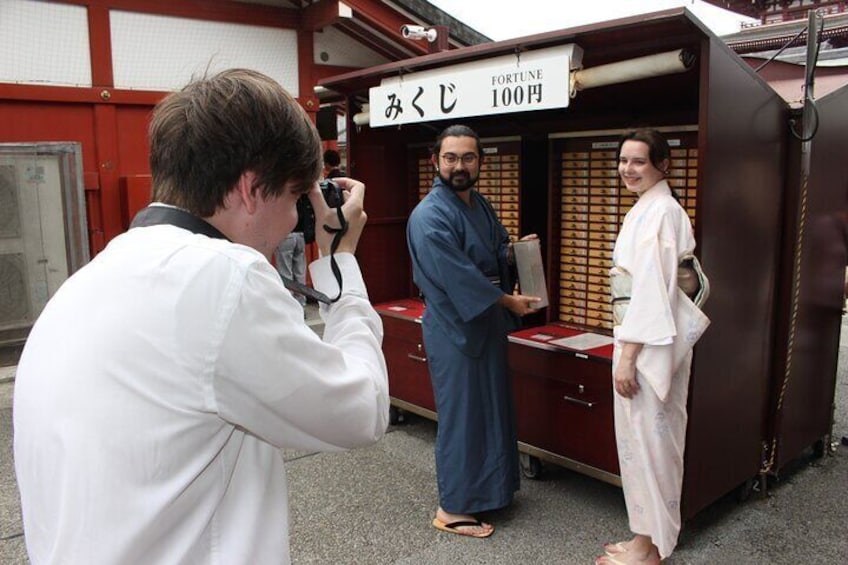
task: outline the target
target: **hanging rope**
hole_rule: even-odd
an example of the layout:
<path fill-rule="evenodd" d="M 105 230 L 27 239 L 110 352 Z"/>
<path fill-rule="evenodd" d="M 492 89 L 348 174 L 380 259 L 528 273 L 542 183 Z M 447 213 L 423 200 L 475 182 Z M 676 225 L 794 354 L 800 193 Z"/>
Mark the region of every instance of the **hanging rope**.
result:
<path fill-rule="evenodd" d="M 807 211 L 808 176 L 805 172 L 800 195 L 798 217 L 798 228 L 794 250 L 791 307 L 784 373 L 775 410 L 775 416 L 779 417 L 782 412 L 785 394 L 789 384 L 792 368 L 800 298 L 802 250 Z M 777 435 L 776 431 L 769 444 L 764 442 L 765 454 L 761 474 L 769 473 L 773 470 L 777 451 Z"/>

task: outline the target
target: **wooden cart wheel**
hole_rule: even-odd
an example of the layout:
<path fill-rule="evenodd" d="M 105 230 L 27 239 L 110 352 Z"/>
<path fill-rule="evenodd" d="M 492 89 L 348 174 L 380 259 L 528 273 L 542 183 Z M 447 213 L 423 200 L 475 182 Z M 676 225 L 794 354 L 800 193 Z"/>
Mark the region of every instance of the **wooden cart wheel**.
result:
<path fill-rule="evenodd" d="M 522 475 L 526 478 L 534 480 L 540 478 L 542 474 L 542 464 L 539 458 L 523 453 L 522 452 L 519 456 L 520 467 Z"/>
<path fill-rule="evenodd" d="M 830 443 L 825 437 L 815 442 L 812 446 L 812 453 L 814 458 L 817 459 L 823 458 L 827 453 L 827 447 Z"/>
<path fill-rule="evenodd" d="M 742 484 L 737 488 L 736 494 L 736 498 L 737 502 L 741 503 L 746 502 L 754 491 L 758 490 L 758 484 L 756 478 L 749 478 Z"/>
<path fill-rule="evenodd" d="M 395 406 L 390 406 L 390 425 L 399 425 L 405 423 L 405 413 L 402 409 Z"/>

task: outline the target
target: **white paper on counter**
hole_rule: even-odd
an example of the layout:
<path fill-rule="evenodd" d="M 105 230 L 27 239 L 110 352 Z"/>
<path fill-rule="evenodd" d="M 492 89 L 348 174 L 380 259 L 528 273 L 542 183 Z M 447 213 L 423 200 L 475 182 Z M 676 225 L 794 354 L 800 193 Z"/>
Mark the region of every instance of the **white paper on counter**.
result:
<path fill-rule="evenodd" d="M 609 336 L 587 332 L 573 336 L 552 341 L 548 343 L 564 347 L 577 350 L 587 350 L 605 346 L 613 343 L 613 338 Z"/>

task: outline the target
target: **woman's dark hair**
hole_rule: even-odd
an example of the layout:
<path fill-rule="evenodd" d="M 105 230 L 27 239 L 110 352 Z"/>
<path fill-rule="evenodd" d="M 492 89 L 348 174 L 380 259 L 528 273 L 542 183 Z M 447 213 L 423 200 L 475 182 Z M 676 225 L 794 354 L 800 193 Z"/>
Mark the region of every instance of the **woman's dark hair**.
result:
<path fill-rule="evenodd" d="M 631 130 L 622 135 L 619 141 L 617 153 L 617 157 L 620 157 L 621 149 L 625 141 L 640 141 L 646 144 L 649 148 L 649 157 L 652 164 L 656 169 L 666 174 L 668 173 L 668 167 L 663 167 L 663 160 L 670 160 L 670 150 L 669 145 L 664 136 L 654 129 L 639 129 Z"/>
<path fill-rule="evenodd" d="M 476 140 L 478 159 L 482 162 L 483 155 L 481 142 L 479 136 L 474 130 L 467 126 L 458 124 L 454 124 L 444 129 L 437 138 L 432 148 L 433 155 L 438 157 L 440 153 L 442 142 L 446 137 L 471 137 Z"/>
<path fill-rule="evenodd" d="M 273 79 L 255 71 L 244 69 L 232 69 L 194 81 L 182 89 L 169 95 L 155 107 L 149 129 L 150 147 L 150 166 L 153 178 L 153 199 L 157 201 L 177 206 L 201 217 L 209 217 L 224 205 L 226 197 L 244 172 L 251 171 L 257 175 L 252 190 L 259 190 L 264 198 L 282 194 L 290 182 L 294 191 L 305 192 L 320 176 L 322 165 L 321 142 L 316 129 L 296 100 Z"/>

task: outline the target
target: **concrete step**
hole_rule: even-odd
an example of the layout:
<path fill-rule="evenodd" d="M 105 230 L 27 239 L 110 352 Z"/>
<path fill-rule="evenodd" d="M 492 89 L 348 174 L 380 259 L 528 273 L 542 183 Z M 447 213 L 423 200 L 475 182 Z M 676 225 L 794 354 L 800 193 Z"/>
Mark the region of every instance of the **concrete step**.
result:
<path fill-rule="evenodd" d="M 0 330 L 0 367 L 5 367 L 17 364 L 19 359 L 31 327 L 24 328 L 15 328 Z"/>
<path fill-rule="evenodd" d="M 17 366 L 13 365 L 11 366 L 0 366 L 0 383 L 9 382 L 13 381 L 15 377 Z M 2 400 L 0 398 L 0 403 Z"/>
<path fill-rule="evenodd" d="M 16 366 L 19 360 L 24 346 L 23 341 L 20 344 L 0 345 L 0 367 Z"/>

